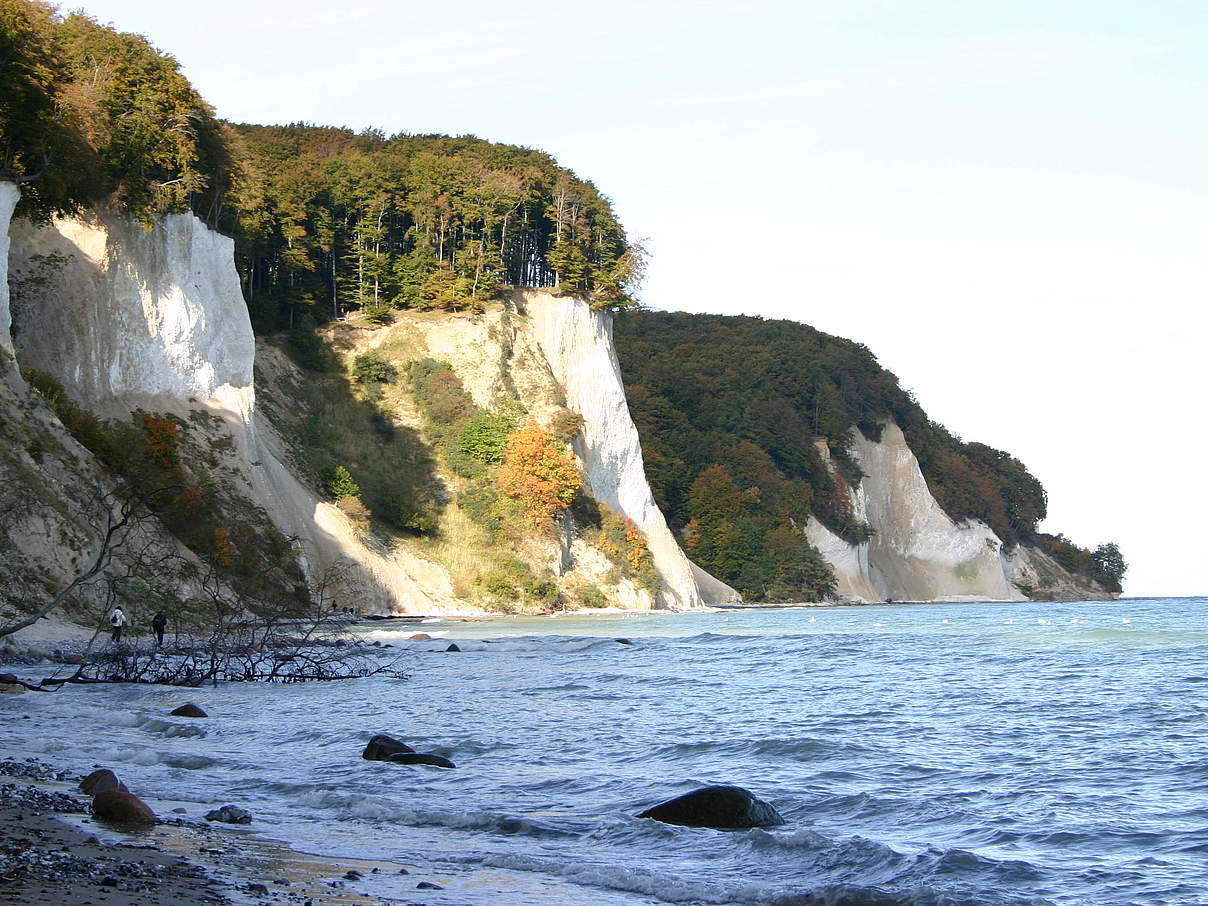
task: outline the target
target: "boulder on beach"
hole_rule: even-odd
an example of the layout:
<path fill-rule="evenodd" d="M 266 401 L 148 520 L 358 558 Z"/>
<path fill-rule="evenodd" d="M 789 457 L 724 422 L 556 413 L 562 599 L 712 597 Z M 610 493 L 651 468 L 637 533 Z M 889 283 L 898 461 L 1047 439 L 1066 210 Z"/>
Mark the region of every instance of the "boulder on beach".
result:
<path fill-rule="evenodd" d="M 104 821 L 128 827 L 152 827 L 158 822 L 154 811 L 131 792 L 119 790 L 107 790 L 95 793 L 92 803 L 92 811 L 94 816 Z"/>
<path fill-rule="evenodd" d="M 115 791 L 128 792 L 128 788 L 124 785 L 110 769 L 98 769 L 85 777 L 79 784 L 79 789 L 87 794 L 92 795 L 102 792 L 111 792 Z"/>
<path fill-rule="evenodd" d="M 388 735 L 380 734 L 372 737 L 363 752 L 362 757 L 367 760 L 390 761 L 394 755 L 415 753 L 415 750 L 406 744 Z"/>
<path fill-rule="evenodd" d="M 251 813 L 241 808 L 233 805 L 227 805 L 211 811 L 204 816 L 207 821 L 234 824 L 250 824 L 252 820 Z"/>
<path fill-rule="evenodd" d="M 204 710 L 194 703 L 188 703 L 175 709 L 170 712 L 172 716 L 196 718 L 205 718 L 209 716 Z"/>
<path fill-rule="evenodd" d="M 701 788 L 662 803 L 640 813 L 637 818 L 649 818 L 670 824 L 721 829 L 739 829 L 774 826 L 784 824 L 784 820 L 774 807 L 741 787 L 721 785 Z"/>
<path fill-rule="evenodd" d="M 392 763 L 412 765 L 418 764 L 429 765 L 443 768 L 452 769 L 457 766 L 449 760 L 439 755 L 411 752 L 397 754 L 389 758 Z"/>

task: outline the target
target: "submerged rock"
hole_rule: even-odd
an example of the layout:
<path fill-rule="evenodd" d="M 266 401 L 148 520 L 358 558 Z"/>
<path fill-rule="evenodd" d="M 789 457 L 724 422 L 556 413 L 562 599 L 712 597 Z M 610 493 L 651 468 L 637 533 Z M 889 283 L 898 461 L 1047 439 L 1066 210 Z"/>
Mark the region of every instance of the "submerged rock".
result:
<path fill-rule="evenodd" d="M 92 803 L 92 813 L 99 819 L 119 825 L 131 827 L 153 827 L 157 822 L 157 818 L 153 810 L 132 793 L 122 790 L 105 790 L 95 794 Z"/>
<path fill-rule="evenodd" d="M 411 752 L 397 754 L 388 759 L 393 763 L 413 765 L 414 764 L 421 764 L 450 769 L 457 767 L 451 761 L 441 756 L 432 754 Z"/>
<path fill-rule="evenodd" d="M 226 805 L 218 809 L 209 812 L 204 816 L 207 821 L 214 821 L 232 824 L 251 824 L 252 816 L 248 811 L 233 805 Z"/>
<path fill-rule="evenodd" d="M 362 757 L 367 760 L 391 761 L 393 756 L 400 754 L 412 754 L 416 751 L 406 744 L 388 735 L 380 734 L 372 737 L 363 752 Z"/>
<path fill-rule="evenodd" d="M 649 818 L 670 824 L 721 829 L 738 829 L 775 826 L 786 822 L 771 804 L 759 799 L 747 790 L 739 787 L 722 785 L 698 789 L 655 806 L 639 814 L 638 818 Z"/>
<path fill-rule="evenodd" d="M 209 716 L 204 710 L 194 703 L 188 703 L 175 709 L 170 712 L 172 716 L 196 718 L 205 718 Z"/>
<path fill-rule="evenodd" d="M 110 769 L 98 769 L 85 777 L 79 784 L 79 789 L 87 794 L 92 795 L 102 792 L 110 792 L 115 791 L 128 792 L 128 788 L 124 785 Z"/>

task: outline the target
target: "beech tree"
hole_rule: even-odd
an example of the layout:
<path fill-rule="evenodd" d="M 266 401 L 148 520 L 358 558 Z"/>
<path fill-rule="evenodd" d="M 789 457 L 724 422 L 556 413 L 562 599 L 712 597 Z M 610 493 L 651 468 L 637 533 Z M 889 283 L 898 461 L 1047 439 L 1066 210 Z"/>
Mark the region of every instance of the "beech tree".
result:
<path fill-rule="evenodd" d="M 534 525 L 546 524 L 566 510 L 582 484 L 572 457 L 547 432 L 531 420 L 527 425 L 512 434 L 505 447 L 499 478 L 499 488 L 502 493 L 518 502 L 526 519 Z"/>

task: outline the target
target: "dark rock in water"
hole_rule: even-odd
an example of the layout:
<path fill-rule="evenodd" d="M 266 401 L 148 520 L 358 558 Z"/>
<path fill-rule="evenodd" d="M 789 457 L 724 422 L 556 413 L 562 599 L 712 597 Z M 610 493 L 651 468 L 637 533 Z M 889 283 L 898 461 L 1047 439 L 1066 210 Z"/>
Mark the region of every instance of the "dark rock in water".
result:
<path fill-rule="evenodd" d="M 100 791 L 93 797 L 92 812 L 97 818 L 115 824 L 131 827 L 152 827 L 158 822 L 155 813 L 135 795 L 126 791 Z"/>
<path fill-rule="evenodd" d="M 421 882 L 417 884 L 417 889 L 428 890 L 442 890 L 445 889 L 441 886 L 431 882 Z"/>
<path fill-rule="evenodd" d="M 360 872 L 356 870 L 350 870 L 344 874 L 343 879 L 350 881 L 354 881 L 363 879 L 364 875 Z"/>
<path fill-rule="evenodd" d="M 0 674 L 0 684 L 16 684 L 20 681 L 16 675 L 9 673 Z"/>
<path fill-rule="evenodd" d="M 192 703 L 188 703 L 175 709 L 170 712 L 172 716 L 196 718 L 202 718 L 209 717 L 207 713 L 197 705 Z"/>
<path fill-rule="evenodd" d="M 632 645 L 634 644 L 630 639 L 626 638 L 618 638 L 614 640 L 619 644 L 626 645 Z"/>
<path fill-rule="evenodd" d="M 218 809 L 209 812 L 204 816 L 207 821 L 214 821 L 232 824 L 249 824 L 253 821 L 251 814 L 244 809 L 231 805 L 226 805 Z"/>
<path fill-rule="evenodd" d="M 445 650 L 447 652 L 460 652 L 463 650 L 455 643 L 451 643 Z"/>
<path fill-rule="evenodd" d="M 415 753 L 414 749 L 402 742 L 387 735 L 381 734 L 372 737 L 362 754 L 363 759 L 373 760 L 390 761 L 394 755 Z"/>
<path fill-rule="evenodd" d="M 110 769 L 100 769 L 91 773 L 80 782 L 79 787 L 85 794 L 94 795 L 101 792 L 128 792 L 128 788 L 121 782 Z"/>
<path fill-rule="evenodd" d="M 421 764 L 450 769 L 455 768 L 455 764 L 444 757 L 432 754 L 410 752 L 397 754 L 388 759 L 393 763 L 413 765 Z"/>
<path fill-rule="evenodd" d="M 649 818 L 670 824 L 721 829 L 737 829 L 774 826 L 786 823 L 772 805 L 757 798 L 750 792 L 737 786 L 712 786 L 692 791 L 639 813 L 638 818 Z"/>

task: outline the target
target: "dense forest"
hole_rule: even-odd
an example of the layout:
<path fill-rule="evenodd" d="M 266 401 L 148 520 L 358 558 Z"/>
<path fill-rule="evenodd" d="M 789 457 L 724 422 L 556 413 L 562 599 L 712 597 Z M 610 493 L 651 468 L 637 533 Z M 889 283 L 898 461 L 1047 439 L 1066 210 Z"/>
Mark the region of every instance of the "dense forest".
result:
<path fill-rule="evenodd" d="M 630 288 L 641 277 L 642 249 L 628 241 L 605 196 L 540 151 L 464 137 L 396 135 L 307 126 L 237 126 L 221 122 L 180 73 L 177 62 L 137 35 L 117 32 L 78 12 L 62 18 L 52 5 L 34 0 L 0 0 L 0 176 L 22 184 L 22 214 L 39 218 L 101 204 L 129 212 L 148 223 L 158 214 L 193 211 L 208 224 L 234 236 L 245 292 L 257 329 L 272 330 L 359 310 L 375 321 L 387 321 L 396 307 L 477 311 L 505 287 L 553 287 L 587 297 L 599 308 L 631 306 Z"/>
<path fill-rule="evenodd" d="M 615 338 L 631 409 L 640 432 L 649 478 L 658 501 L 693 558 L 752 599 L 782 598 L 786 583 L 803 591 L 821 589 L 824 584 L 797 532 L 811 513 L 838 535 L 855 544 L 869 537 L 870 529 L 854 519 L 845 485 L 856 485 L 863 476 L 850 451 L 853 428 L 876 441 L 886 420 L 894 420 L 902 429 L 934 497 L 953 520 L 981 519 L 1009 546 L 1024 541 L 1041 545 L 1074 571 L 1092 576 L 1117 591 L 1120 566 L 1103 548 L 1092 554 L 1059 537 L 1040 536 L 1036 530 L 1047 509 L 1045 490 L 1018 459 L 982 444 L 966 443 L 932 420 L 865 346 L 792 321 L 643 311 L 617 316 Z M 812 568 L 790 576 L 800 563 Z"/>
<path fill-rule="evenodd" d="M 358 309 L 373 321 L 387 321 L 396 307 L 479 311 L 505 287 L 555 287 L 589 297 L 598 308 L 630 305 L 629 289 L 640 276 L 641 250 L 629 243 L 605 196 L 542 152 L 464 137 L 357 134 L 345 129 L 304 126 L 240 126 L 229 129 L 241 170 L 235 184 L 232 228 L 237 240 L 237 261 L 257 327 L 292 326 L 296 313 L 335 317 L 343 310 Z"/>

